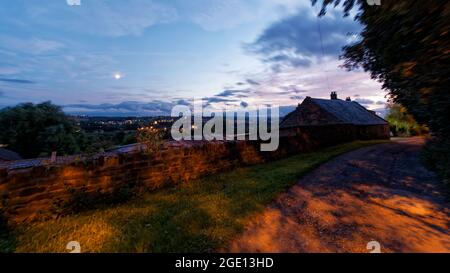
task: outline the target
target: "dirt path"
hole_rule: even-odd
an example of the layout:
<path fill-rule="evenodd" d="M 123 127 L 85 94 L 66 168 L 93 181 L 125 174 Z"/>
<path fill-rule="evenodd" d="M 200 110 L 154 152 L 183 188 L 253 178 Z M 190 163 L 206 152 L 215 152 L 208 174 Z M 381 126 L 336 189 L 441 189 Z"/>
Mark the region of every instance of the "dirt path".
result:
<path fill-rule="evenodd" d="M 442 194 L 444 190 L 433 174 L 425 169 L 419 162 L 418 153 L 423 142 L 419 137 L 363 148 L 343 155 L 323 165 L 300 180 L 298 184 L 282 195 L 259 216 L 250 223 L 244 232 L 234 240 L 226 251 L 237 252 L 370 252 L 366 248 L 368 242 L 374 240 L 380 243 L 382 252 L 450 252 L 450 236 L 449 232 L 450 214 L 449 205 Z"/>

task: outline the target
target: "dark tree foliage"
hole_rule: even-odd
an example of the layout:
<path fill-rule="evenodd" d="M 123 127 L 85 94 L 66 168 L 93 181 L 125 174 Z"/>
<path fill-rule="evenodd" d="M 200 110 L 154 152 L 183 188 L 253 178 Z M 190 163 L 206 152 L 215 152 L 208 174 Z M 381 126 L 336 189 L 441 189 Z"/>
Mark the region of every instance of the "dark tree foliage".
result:
<path fill-rule="evenodd" d="M 65 114 L 59 106 L 54 105 L 50 102 L 45 102 L 40 104 L 25 103 L 12 107 L 8 107 L 0 110 L 0 144 L 6 144 L 8 148 L 17 152 L 22 156 L 26 158 L 30 158 L 49 154 L 53 151 L 57 151 L 60 154 L 72 154 L 80 152 L 80 144 L 83 140 L 84 135 L 75 124 L 72 119 Z"/>
<path fill-rule="evenodd" d="M 368 5 L 367 0 L 322 0 L 322 9 L 319 16 L 324 15 L 328 5 L 338 6 L 342 1 L 344 8 L 344 16 L 348 16 L 350 11 L 354 8 L 358 11 L 355 18 L 363 27 L 359 41 L 345 47 L 342 57 L 345 61 L 344 67 L 351 70 L 360 67 L 371 73 L 371 77 L 382 82 L 384 89 L 388 90 L 391 100 L 395 103 L 403 105 L 407 110 L 420 124 L 426 124 L 434 136 L 427 144 L 422 154 L 425 164 L 439 174 L 450 187 L 450 116 L 449 74 L 450 57 L 450 2 L 439 0 L 381 0 L 381 5 Z M 311 0 L 314 5 L 318 0 Z"/>
<path fill-rule="evenodd" d="M 414 117 L 419 123 L 428 125 L 434 135 L 439 138 L 446 138 L 450 132 L 449 108 L 450 104 L 449 88 L 450 40 L 450 2 L 439 0 L 416 1 L 406 0 L 381 0 L 381 5 L 369 5 L 366 0 L 323 0 L 320 16 L 326 13 L 326 8 L 330 5 L 336 6 L 342 3 L 344 8 L 344 16 L 348 16 L 353 7 L 357 12 L 355 19 L 363 26 L 359 41 L 345 47 L 342 57 L 345 61 L 344 67 L 348 69 L 355 69 L 360 67 L 371 73 L 371 77 L 382 82 L 384 89 L 388 90 L 391 100 L 404 106 Z M 312 0 L 314 5 L 318 0 Z"/>

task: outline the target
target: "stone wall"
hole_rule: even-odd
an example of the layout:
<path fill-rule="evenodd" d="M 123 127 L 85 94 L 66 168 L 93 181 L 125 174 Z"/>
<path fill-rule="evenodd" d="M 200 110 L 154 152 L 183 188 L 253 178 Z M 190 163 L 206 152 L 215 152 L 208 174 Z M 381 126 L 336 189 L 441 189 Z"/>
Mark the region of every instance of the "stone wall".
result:
<path fill-rule="evenodd" d="M 313 150 L 319 147 L 355 140 L 359 137 L 358 129 L 350 125 L 340 125 L 338 126 L 314 126 L 294 128 L 287 131 L 280 131 L 280 145 L 278 150 L 273 152 L 260 152 L 260 143 L 253 141 L 241 141 L 185 142 L 174 145 L 168 145 L 159 152 L 151 155 L 138 151 L 101 155 L 81 160 L 75 160 L 62 164 L 42 164 L 37 166 L 20 169 L 0 168 L 0 211 L 11 224 L 43 219 L 53 216 L 58 213 L 58 205 L 72 201 L 74 193 L 79 192 L 91 197 L 111 195 L 123 188 L 130 187 L 138 191 L 151 191 L 162 187 L 179 183 L 186 183 L 197 178 L 242 166 L 257 164 L 285 157 L 294 154 Z M 373 138 L 384 138 L 377 136 Z"/>

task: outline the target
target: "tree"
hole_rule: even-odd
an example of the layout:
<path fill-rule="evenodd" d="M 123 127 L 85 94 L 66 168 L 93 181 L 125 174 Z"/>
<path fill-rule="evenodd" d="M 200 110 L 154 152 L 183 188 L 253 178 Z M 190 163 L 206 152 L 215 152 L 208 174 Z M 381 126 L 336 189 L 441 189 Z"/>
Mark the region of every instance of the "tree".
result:
<path fill-rule="evenodd" d="M 49 154 L 53 151 L 57 151 L 60 154 L 72 154 L 80 152 L 80 148 L 79 144 L 82 140 L 84 136 L 80 129 L 75 125 L 74 121 L 63 112 L 59 106 L 53 105 L 50 101 L 38 104 L 26 103 L 20 104 L 14 107 L 8 107 L 0 110 L 0 144 L 6 144 L 8 148 L 17 152 L 22 156 L 26 158 L 30 158 Z"/>
<path fill-rule="evenodd" d="M 388 113 L 385 118 L 389 123 L 391 131 L 394 136 L 412 136 L 419 135 L 427 133 L 427 129 L 425 126 L 418 124 L 416 120 L 407 111 L 404 107 L 398 104 L 389 104 L 387 108 L 388 108 Z"/>
<path fill-rule="evenodd" d="M 370 72 L 372 78 L 381 81 L 384 89 L 388 90 L 392 101 L 403 105 L 407 110 L 418 122 L 427 124 L 436 137 L 445 138 L 450 132 L 450 119 L 448 119 L 448 109 L 450 109 L 450 97 L 448 91 L 449 82 L 450 26 L 450 2 L 438 0 L 420 1 L 401 0 L 391 1 L 381 1 L 381 5 L 368 5 L 367 0 L 323 0 L 320 16 L 325 14 L 327 6 L 332 4 L 336 6 L 343 2 L 344 10 L 344 16 L 348 16 L 352 8 L 357 8 L 357 13 L 355 18 L 363 27 L 360 38 L 356 43 L 345 46 L 342 57 L 345 61 L 344 67 L 348 69 L 355 69 L 361 67 L 366 71 Z M 318 0 L 312 0 L 313 5 Z"/>
<path fill-rule="evenodd" d="M 357 7 L 357 13 L 355 18 L 363 27 L 359 41 L 344 47 L 344 52 L 341 57 L 345 60 L 344 67 L 351 70 L 361 67 L 366 71 L 370 72 L 372 78 L 381 81 L 382 85 L 389 93 L 391 100 L 404 106 L 408 112 L 421 124 L 426 124 L 432 133 L 433 137 L 427 144 L 422 154 L 425 162 L 430 168 L 435 170 L 450 187 L 450 130 L 449 110 L 450 106 L 450 95 L 448 89 L 450 77 L 450 2 L 439 0 L 416 1 L 404 0 L 381 1 L 381 5 L 368 5 L 367 0 L 322 0 L 322 9 L 318 16 L 324 15 L 329 4 L 339 5 L 343 1 L 344 11 L 344 16 L 348 16 L 353 7 Z M 312 0 L 313 5 L 318 1 Z"/>
<path fill-rule="evenodd" d="M 137 130 L 137 134 L 136 136 L 137 142 L 143 145 L 143 151 L 148 154 L 151 154 L 156 152 L 160 150 L 161 149 L 163 144 L 162 133 L 161 131 L 155 128 L 151 127 L 142 127 Z"/>

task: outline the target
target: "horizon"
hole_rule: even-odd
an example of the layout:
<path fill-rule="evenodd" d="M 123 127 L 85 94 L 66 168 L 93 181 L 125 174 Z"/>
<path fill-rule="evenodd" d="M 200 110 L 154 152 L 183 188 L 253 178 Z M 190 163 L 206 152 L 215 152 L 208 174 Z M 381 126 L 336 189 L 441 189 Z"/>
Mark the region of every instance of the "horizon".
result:
<path fill-rule="evenodd" d="M 331 90 L 336 90 L 341 98 L 349 96 L 367 108 L 378 111 L 382 110 L 386 101 L 381 85 L 362 70 L 347 71 L 339 67 L 341 48 L 353 40 L 360 27 L 351 16 L 343 18 L 340 10 L 331 10 L 319 20 L 316 16 L 320 8 L 311 6 L 310 0 L 298 1 L 215 1 L 171 2 L 134 0 L 124 5 L 119 0 L 103 1 L 83 0 L 79 6 L 68 5 L 66 0 L 33 2 L 21 0 L 6 5 L 0 12 L 0 93 L 0 108 L 27 102 L 37 103 L 49 100 L 63 107 L 65 112 L 72 115 L 107 116 L 147 116 L 170 115 L 170 109 L 177 104 L 188 104 L 192 97 L 203 97 L 214 110 L 229 107 L 257 107 L 261 105 L 295 106 L 306 97 L 328 98 Z"/>

